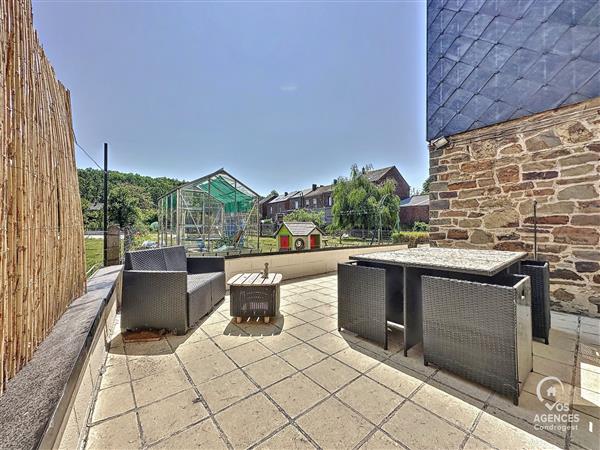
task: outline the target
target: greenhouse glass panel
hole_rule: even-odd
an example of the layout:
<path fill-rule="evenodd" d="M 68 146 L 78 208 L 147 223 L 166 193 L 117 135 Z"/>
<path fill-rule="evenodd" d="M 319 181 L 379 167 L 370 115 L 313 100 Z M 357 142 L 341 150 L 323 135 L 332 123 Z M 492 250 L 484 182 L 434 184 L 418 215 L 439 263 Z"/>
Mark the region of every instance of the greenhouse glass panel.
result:
<path fill-rule="evenodd" d="M 182 185 L 159 200 L 161 246 L 184 245 L 189 252 L 232 253 L 245 253 L 259 250 L 260 239 L 258 235 L 259 221 L 259 195 L 222 169 L 214 173 Z"/>

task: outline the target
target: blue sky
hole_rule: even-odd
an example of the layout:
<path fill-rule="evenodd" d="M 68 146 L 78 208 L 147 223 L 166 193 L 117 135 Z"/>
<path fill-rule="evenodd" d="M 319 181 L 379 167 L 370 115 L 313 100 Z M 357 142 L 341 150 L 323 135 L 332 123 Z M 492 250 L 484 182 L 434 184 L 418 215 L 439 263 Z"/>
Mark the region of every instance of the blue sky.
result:
<path fill-rule="evenodd" d="M 274 188 L 281 192 L 331 182 L 334 177 L 348 174 L 351 164 L 396 165 L 411 186 L 420 186 L 427 175 L 428 161 L 425 137 L 425 22 L 426 6 L 424 1 L 371 2 L 253 2 L 135 1 L 33 1 L 34 20 L 39 36 L 60 80 L 71 90 L 75 131 L 78 141 L 100 162 L 103 142 L 109 141 L 111 169 L 191 180 L 222 166 L 261 194 Z M 78 151 L 78 166 L 86 167 L 92 164 Z"/>

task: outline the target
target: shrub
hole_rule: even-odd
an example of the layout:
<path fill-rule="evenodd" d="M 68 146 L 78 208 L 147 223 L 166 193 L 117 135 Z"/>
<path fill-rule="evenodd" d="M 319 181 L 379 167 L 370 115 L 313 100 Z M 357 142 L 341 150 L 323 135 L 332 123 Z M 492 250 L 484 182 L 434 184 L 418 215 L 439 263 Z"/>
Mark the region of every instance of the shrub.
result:
<path fill-rule="evenodd" d="M 427 232 L 429 229 L 429 225 L 428 223 L 416 221 L 413 225 L 412 231 L 417 232 Z"/>
<path fill-rule="evenodd" d="M 411 242 L 411 240 L 419 244 L 429 243 L 429 232 L 401 231 L 396 231 L 391 234 L 393 244 L 402 244 Z"/>

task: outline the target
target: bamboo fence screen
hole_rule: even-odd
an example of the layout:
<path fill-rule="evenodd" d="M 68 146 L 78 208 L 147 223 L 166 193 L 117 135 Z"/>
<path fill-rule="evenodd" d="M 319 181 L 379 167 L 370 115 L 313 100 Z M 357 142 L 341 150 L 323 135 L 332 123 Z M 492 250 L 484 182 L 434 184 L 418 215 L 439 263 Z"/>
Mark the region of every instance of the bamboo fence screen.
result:
<path fill-rule="evenodd" d="M 0 296 L 2 303 L 0 310 L 0 394 L 7 383 L 31 358 L 35 350 L 73 299 L 83 294 L 85 285 L 83 224 L 74 151 L 74 137 L 69 93 L 56 78 L 53 69 L 45 55 L 33 26 L 31 0 L 0 0 L 0 93 L 3 106 L 0 121 Z"/>

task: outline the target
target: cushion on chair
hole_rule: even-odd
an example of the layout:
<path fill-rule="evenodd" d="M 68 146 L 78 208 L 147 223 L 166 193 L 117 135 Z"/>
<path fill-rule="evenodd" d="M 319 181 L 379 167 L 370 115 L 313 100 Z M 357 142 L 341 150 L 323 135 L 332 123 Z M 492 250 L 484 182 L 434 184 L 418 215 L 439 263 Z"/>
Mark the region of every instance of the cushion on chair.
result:
<path fill-rule="evenodd" d="M 191 326 L 208 313 L 212 307 L 211 296 L 211 279 L 210 274 L 198 274 L 194 275 L 188 275 L 188 285 L 187 289 L 188 305 L 188 318 L 189 322 L 188 326 Z"/>
<path fill-rule="evenodd" d="M 164 256 L 163 249 L 152 249 L 150 250 L 146 250 L 127 252 L 125 256 L 125 270 L 135 270 L 158 271 L 166 271 L 167 267 Z"/>
<path fill-rule="evenodd" d="M 166 264 L 166 270 L 171 271 L 183 271 L 187 272 L 187 259 L 185 249 L 183 246 L 177 246 L 175 247 L 166 247 L 161 249 L 164 253 L 164 257 Z"/>
<path fill-rule="evenodd" d="M 217 272 L 209 274 L 214 276 L 211 278 L 212 298 L 212 305 L 214 306 L 224 298 L 226 289 L 225 284 L 225 274 L 222 272 Z"/>

